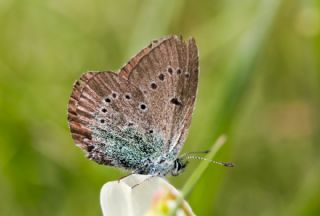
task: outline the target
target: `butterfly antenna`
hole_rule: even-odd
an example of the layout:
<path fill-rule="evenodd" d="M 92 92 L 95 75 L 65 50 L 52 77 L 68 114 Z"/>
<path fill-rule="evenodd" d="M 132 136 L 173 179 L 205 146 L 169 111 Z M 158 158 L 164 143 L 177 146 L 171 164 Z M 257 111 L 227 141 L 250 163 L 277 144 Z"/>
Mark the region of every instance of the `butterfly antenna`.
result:
<path fill-rule="evenodd" d="M 221 165 L 227 167 L 233 167 L 235 166 L 234 163 L 228 162 L 220 162 L 205 158 L 193 155 L 188 155 L 184 157 L 187 159 L 191 159 L 200 160 L 207 161 L 211 163 Z"/>
<path fill-rule="evenodd" d="M 210 150 L 204 150 L 206 151 L 201 151 L 189 152 L 185 153 L 180 157 L 185 158 L 186 158 L 191 155 L 196 154 L 206 154 L 210 152 Z"/>

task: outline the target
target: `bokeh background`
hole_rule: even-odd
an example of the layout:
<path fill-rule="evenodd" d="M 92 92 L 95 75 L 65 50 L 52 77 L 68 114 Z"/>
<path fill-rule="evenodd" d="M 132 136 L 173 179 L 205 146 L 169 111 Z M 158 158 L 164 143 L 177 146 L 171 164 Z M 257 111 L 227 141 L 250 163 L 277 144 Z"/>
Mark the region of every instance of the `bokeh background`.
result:
<path fill-rule="evenodd" d="M 219 134 L 227 134 L 229 139 L 215 159 L 235 162 L 238 166 L 233 169 L 212 165 L 201 178 L 188 200 L 197 215 L 320 215 L 320 123 L 319 118 L 320 96 L 320 2 L 315 0 L 196 0 L 97 0 L 93 1 L 77 0 L 0 0 L 0 215 L 101 215 L 99 203 L 99 190 L 105 182 L 117 179 L 125 174 L 116 169 L 98 165 L 86 159 L 80 149 L 74 146 L 67 125 L 67 105 L 73 82 L 86 70 L 117 70 L 132 56 L 154 39 L 171 34 L 180 34 L 187 38 L 191 36 L 195 37 L 200 51 L 200 82 L 196 107 L 188 139 L 182 152 L 209 149 Z M 169 179 L 177 188 L 181 188 L 199 163 L 194 160 L 183 175 Z"/>

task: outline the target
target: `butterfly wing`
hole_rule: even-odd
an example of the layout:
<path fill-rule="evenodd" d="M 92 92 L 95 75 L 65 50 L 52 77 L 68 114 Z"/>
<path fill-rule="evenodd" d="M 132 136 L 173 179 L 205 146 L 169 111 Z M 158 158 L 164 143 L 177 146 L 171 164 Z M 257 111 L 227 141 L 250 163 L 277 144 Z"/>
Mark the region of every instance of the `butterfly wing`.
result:
<path fill-rule="evenodd" d="M 191 120 L 197 90 L 198 76 L 198 53 L 194 38 L 186 42 L 176 36 L 170 36 L 153 42 L 134 57 L 120 70 L 120 75 L 125 77 L 143 93 L 150 107 L 149 112 L 152 118 L 150 127 L 160 133 L 164 139 L 167 147 L 167 151 L 175 150 L 178 153 L 184 143 Z"/>
<path fill-rule="evenodd" d="M 75 143 L 87 152 L 89 158 L 101 164 L 134 169 L 141 167 L 141 163 L 152 156 L 156 157 L 172 149 L 178 152 L 185 139 L 190 124 L 197 87 L 198 71 L 198 63 L 197 48 L 193 39 L 185 43 L 180 38 L 173 36 L 154 41 L 151 45 L 141 51 L 122 68 L 119 74 L 111 72 L 89 72 L 82 75 L 79 81 L 75 83 L 69 102 L 68 113 L 69 126 Z"/>
<path fill-rule="evenodd" d="M 155 137 L 150 131 L 149 126 L 152 121 L 150 114 L 148 104 L 142 92 L 135 86 L 130 84 L 128 80 L 112 72 L 102 72 L 94 73 L 90 72 L 84 74 L 75 84 L 69 103 L 68 114 L 69 124 L 73 138 L 76 144 L 87 152 L 89 158 L 101 164 L 103 164 L 131 169 L 138 169 L 142 161 L 157 152 L 161 152 L 158 148 L 164 147 L 163 142 L 160 137 Z"/>

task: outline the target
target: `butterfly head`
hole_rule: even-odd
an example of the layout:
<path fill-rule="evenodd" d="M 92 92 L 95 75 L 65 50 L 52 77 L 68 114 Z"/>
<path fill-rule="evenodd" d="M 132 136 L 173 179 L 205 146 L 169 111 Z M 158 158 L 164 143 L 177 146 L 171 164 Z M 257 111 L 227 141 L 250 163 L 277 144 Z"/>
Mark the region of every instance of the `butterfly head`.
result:
<path fill-rule="evenodd" d="M 173 165 L 173 169 L 172 167 L 171 174 L 172 176 L 176 176 L 182 173 L 186 167 L 188 163 L 188 161 L 183 158 L 178 158 L 174 161 Z"/>

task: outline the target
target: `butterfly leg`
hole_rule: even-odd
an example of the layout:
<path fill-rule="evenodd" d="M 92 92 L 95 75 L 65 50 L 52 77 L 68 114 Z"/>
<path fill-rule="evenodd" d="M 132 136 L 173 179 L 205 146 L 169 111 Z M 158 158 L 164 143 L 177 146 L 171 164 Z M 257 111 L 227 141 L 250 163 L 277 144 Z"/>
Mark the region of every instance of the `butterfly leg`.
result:
<path fill-rule="evenodd" d="M 131 175 L 135 173 L 133 172 L 129 174 L 121 177 L 118 179 L 118 183 L 120 183 L 122 179 L 123 179 L 130 176 Z"/>
<path fill-rule="evenodd" d="M 131 187 L 131 189 L 133 189 L 145 182 L 148 181 L 154 177 L 158 176 L 156 175 L 152 175 L 148 177 L 141 182 L 136 184 Z"/>

